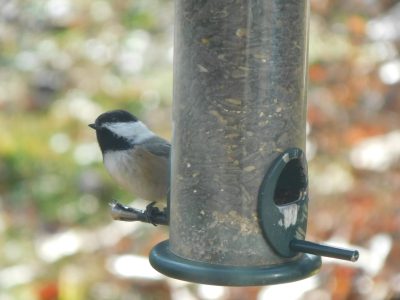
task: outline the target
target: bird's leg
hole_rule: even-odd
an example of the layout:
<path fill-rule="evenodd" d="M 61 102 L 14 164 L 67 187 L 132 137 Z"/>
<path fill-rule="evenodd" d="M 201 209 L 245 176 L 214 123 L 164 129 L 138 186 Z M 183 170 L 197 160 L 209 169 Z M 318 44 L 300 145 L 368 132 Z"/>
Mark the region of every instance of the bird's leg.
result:
<path fill-rule="evenodd" d="M 124 205 L 114 200 L 110 203 L 111 210 L 110 210 L 112 218 L 115 220 L 128 221 L 139 221 L 153 224 L 155 227 L 158 224 L 164 225 L 168 225 L 168 218 L 164 208 L 164 211 L 160 211 L 158 207 L 154 207 L 155 202 L 148 204 L 145 211 L 140 210 Z"/>
<path fill-rule="evenodd" d="M 142 213 L 144 213 L 146 217 L 146 222 L 153 224 L 155 226 L 157 226 L 157 224 L 168 225 L 169 223 L 169 210 L 170 196 L 170 192 L 168 189 L 167 198 L 167 205 L 168 206 L 164 207 L 162 211 L 157 207 L 155 207 L 156 202 L 152 202 L 146 206 L 146 210 Z"/>

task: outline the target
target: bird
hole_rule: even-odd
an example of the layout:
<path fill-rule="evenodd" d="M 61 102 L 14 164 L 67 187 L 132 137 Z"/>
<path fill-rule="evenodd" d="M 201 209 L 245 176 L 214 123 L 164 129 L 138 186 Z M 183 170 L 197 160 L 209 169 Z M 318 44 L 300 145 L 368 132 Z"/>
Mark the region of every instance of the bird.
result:
<path fill-rule="evenodd" d="M 133 212 L 130 216 L 134 219 L 137 218 L 155 224 L 154 218 L 160 215 L 161 211 L 153 205 L 157 203 L 165 203 L 169 192 L 170 176 L 170 162 L 171 144 L 166 140 L 158 136 L 134 115 L 124 110 L 118 109 L 105 112 L 98 116 L 94 123 L 88 125 L 95 130 L 98 144 L 102 153 L 104 166 L 112 178 L 123 188 L 138 197 L 151 202 L 147 207 L 143 215 L 138 216 L 138 211 L 129 207 L 123 205 L 115 201 L 111 205 L 113 211 L 117 214 L 113 217 L 120 220 L 129 219 L 129 214 Z"/>

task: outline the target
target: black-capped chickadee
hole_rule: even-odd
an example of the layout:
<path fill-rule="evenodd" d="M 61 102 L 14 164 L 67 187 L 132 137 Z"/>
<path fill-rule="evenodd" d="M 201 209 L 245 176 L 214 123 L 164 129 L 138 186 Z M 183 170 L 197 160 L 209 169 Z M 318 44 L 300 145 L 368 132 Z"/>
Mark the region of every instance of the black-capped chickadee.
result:
<path fill-rule="evenodd" d="M 171 146 L 168 142 L 151 131 L 148 127 L 129 112 L 122 110 L 113 110 L 100 115 L 90 127 L 96 130 L 97 140 L 103 156 L 104 165 L 111 176 L 120 185 L 127 190 L 131 192 L 136 196 L 152 202 L 147 208 L 144 213 L 145 221 L 155 224 L 157 221 L 150 219 L 157 216 L 160 212 L 157 207 L 153 207 L 155 202 L 165 202 L 169 188 L 170 169 L 169 165 Z M 144 219 L 140 217 L 137 217 L 138 211 L 115 202 L 112 205 L 112 214 L 115 219 L 125 220 Z"/>

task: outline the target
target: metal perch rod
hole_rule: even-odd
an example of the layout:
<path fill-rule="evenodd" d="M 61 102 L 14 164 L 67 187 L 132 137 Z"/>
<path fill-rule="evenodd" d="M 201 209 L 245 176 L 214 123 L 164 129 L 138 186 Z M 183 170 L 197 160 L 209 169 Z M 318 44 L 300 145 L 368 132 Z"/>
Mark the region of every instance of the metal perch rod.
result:
<path fill-rule="evenodd" d="M 154 225 L 168 225 L 169 221 L 167 215 L 167 213 L 154 206 L 154 202 L 148 205 L 144 211 L 133 208 L 122 204 L 114 200 L 110 204 L 111 210 L 110 208 L 111 215 L 114 220 L 127 221 L 139 221 L 147 223 L 150 223 Z"/>
<path fill-rule="evenodd" d="M 339 259 L 346 260 L 354 262 L 358 260 L 359 256 L 359 252 L 356 250 L 352 250 L 334 247 L 319 244 L 308 241 L 302 240 L 293 239 L 290 243 L 290 247 L 292 251 L 312 254 L 320 256 L 324 256 Z"/>

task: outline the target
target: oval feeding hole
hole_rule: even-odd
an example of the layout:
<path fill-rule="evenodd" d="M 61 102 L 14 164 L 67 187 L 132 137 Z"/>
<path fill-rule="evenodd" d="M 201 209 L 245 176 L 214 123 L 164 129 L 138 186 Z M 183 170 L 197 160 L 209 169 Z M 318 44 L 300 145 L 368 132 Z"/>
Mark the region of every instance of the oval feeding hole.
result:
<path fill-rule="evenodd" d="M 305 172 L 304 167 L 300 159 L 292 159 L 286 164 L 281 173 L 278 179 L 274 193 L 274 201 L 276 205 L 285 205 L 290 204 L 297 201 L 301 199 L 305 193 L 307 189 L 307 178 Z"/>

